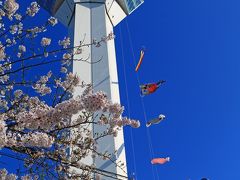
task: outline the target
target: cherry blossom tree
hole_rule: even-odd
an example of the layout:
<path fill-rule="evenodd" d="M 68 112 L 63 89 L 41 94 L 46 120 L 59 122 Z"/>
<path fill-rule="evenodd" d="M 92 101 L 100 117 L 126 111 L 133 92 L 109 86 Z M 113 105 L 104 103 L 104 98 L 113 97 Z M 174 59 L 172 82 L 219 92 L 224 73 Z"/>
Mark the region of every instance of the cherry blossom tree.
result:
<path fill-rule="evenodd" d="M 127 125 L 136 128 L 140 126 L 139 121 L 129 119 L 122 116 L 124 108 L 119 104 L 110 102 L 104 92 L 93 92 L 91 84 L 87 84 L 74 74 L 69 71 L 72 61 L 83 61 L 89 64 L 88 59 L 73 59 L 75 54 L 81 54 L 84 49 L 93 46 L 98 47 L 114 38 L 113 32 L 99 40 L 93 39 L 89 45 L 82 42 L 76 47 L 71 47 L 70 38 L 66 37 L 59 41 L 45 36 L 46 29 L 54 27 L 57 23 L 57 19 L 50 17 L 44 24 L 37 26 L 31 26 L 24 24 L 27 19 L 32 18 L 36 18 L 40 8 L 36 2 L 30 2 L 29 7 L 24 10 L 21 9 L 21 4 L 15 0 L 0 1 L 0 155 L 10 158 L 16 158 L 24 163 L 24 172 L 12 174 L 5 168 L 0 169 L 0 179 L 13 180 L 19 178 L 24 180 L 33 179 L 88 179 L 99 178 L 98 174 L 103 176 L 114 177 L 114 175 L 102 170 L 96 168 L 94 164 L 88 165 L 80 161 L 90 155 L 94 158 L 99 157 L 105 160 L 110 160 L 121 168 L 122 164 L 111 160 L 111 154 L 107 152 L 103 153 L 98 151 L 98 143 L 99 139 L 109 136 L 117 136 L 118 129 Z M 97 134 L 93 134 L 86 126 L 96 124 L 106 127 L 106 130 Z M 73 94 L 75 88 L 80 86 L 84 90 L 80 96 L 74 97 Z M 52 72 L 49 67 L 52 64 L 59 64 L 58 73 Z M 44 73 L 31 76 L 31 71 L 35 72 Z M 8 154 L 9 151 L 17 155 L 16 156 Z M 77 117 L 72 121 L 73 115 Z M 55 41 L 58 45 L 52 45 Z M 73 170 L 75 167 L 78 171 Z M 94 63 L 102 60 L 100 59 Z"/>

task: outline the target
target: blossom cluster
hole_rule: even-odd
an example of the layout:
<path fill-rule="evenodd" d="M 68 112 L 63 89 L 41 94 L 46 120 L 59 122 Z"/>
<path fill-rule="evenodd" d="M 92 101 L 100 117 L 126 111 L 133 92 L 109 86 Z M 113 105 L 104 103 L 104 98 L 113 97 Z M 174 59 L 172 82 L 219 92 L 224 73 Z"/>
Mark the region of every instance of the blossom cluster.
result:
<path fill-rule="evenodd" d="M 111 103 L 107 98 L 106 94 L 100 91 L 95 93 L 90 93 L 82 97 L 72 98 L 56 105 L 55 107 L 51 107 L 46 104 L 42 102 L 40 103 L 39 99 L 35 98 L 31 98 L 27 101 L 32 105 L 29 105 L 29 110 L 23 111 L 17 114 L 16 120 L 19 124 L 19 127 L 23 128 L 34 129 L 39 129 L 37 128 L 48 130 L 54 128 L 57 123 L 66 121 L 66 119 L 70 119 L 73 115 L 78 113 L 83 110 L 90 112 L 102 111 L 110 114 L 112 118 L 100 118 L 99 124 L 111 124 L 111 127 L 129 125 L 136 128 L 140 125 L 138 121 L 130 120 L 125 118 L 121 118 L 122 110 L 123 112 L 123 107 L 115 103 Z"/>
<path fill-rule="evenodd" d="M 14 0 L 6 0 L 4 4 L 4 8 L 5 12 L 9 19 L 12 19 L 12 17 L 19 8 L 19 4 Z M 4 15 L 2 12 L 2 16 Z"/>
<path fill-rule="evenodd" d="M 4 60 L 4 59 L 6 56 L 5 52 L 5 48 L 0 42 L 0 61 Z"/>
<path fill-rule="evenodd" d="M 58 21 L 55 17 L 51 17 L 48 19 L 48 23 L 52 26 L 55 26 L 58 22 Z"/>
<path fill-rule="evenodd" d="M 11 173 L 10 175 L 7 170 L 4 168 L 5 169 L 0 169 L 0 179 L 3 180 L 17 180 L 19 177 L 15 174 Z M 25 176 L 21 176 L 20 179 L 23 180 L 33 180 L 30 175 L 23 175 Z M 34 176 L 34 180 L 40 179 L 38 177 L 38 176 Z"/>
<path fill-rule="evenodd" d="M 6 138 L 4 144 L 5 146 L 10 147 L 14 146 L 15 147 L 44 147 L 46 148 L 51 147 L 54 142 L 54 138 L 45 133 L 41 132 L 32 132 L 21 135 L 20 133 L 14 133 L 10 131 L 10 132 L 7 133 Z"/>
<path fill-rule="evenodd" d="M 16 180 L 17 178 L 18 177 L 14 174 L 8 174 L 8 171 L 5 169 L 0 169 L 0 179 L 3 180 Z"/>
<path fill-rule="evenodd" d="M 6 132 L 7 128 L 5 123 L 1 118 L 0 121 L 0 150 L 3 146 L 4 147 L 7 137 L 6 139 Z"/>
<path fill-rule="evenodd" d="M 56 82 L 56 86 L 58 87 L 62 87 L 64 90 L 65 91 L 72 93 L 77 85 L 79 84 L 80 80 L 78 76 L 73 74 L 74 73 L 69 72 L 71 73 L 67 73 L 66 76 L 65 80 L 63 81 L 60 80 L 62 79 L 55 80 Z M 66 73 L 66 70 L 65 71 Z"/>
<path fill-rule="evenodd" d="M 33 89 L 34 89 L 42 96 L 47 95 L 45 94 L 50 94 L 51 92 L 51 88 L 46 85 L 48 84 L 46 84 L 49 80 L 50 77 L 51 79 L 52 73 L 50 70 L 47 75 L 41 76 L 40 80 L 37 81 L 36 84 L 33 85 Z"/>
<path fill-rule="evenodd" d="M 6 146 L 9 147 L 15 146 L 30 147 L 51 147 L 54 142 L 54 138 L 45 133 L 41 132 L 30 132 L 22 134 L 23 133 L 12 131 L 11 127 L 10 130 L 5 122 L 6 119 L 7 121 L 7 115 L 5 114 L 1 114 L 0 117 L 0 149 Z M 19 93 L 19 90 L 18 92 L 15 93 Z"/>
<path fill-rule="evenodd" d="M 26 51 L 26 46 L 23 45 L 19 45 L 18 48 L 18 52 L 17 57 L 20 57 L 18 58 L 22 57 L 22 56 Z"/>
<path fill-rule="evenodd" d="M 70 46 L 71 42 L 69 37 L 64 37 L 64 39 L 63 40 L 59 40 L 59 42 L 58 42 L 60 46 L 63 46 L 63 48 L 66 48 Z"/>
<path fill-rule="evenodd" d="M 36 37 L 38 34 L 43 32 L 46 31 L 46 27 L 44 26 L 40 27 L 35 27 L 28 29 L 29 34 L 26 35 L 26 37 L 30 37 L 30 34 L 32 37 Z"/>
<path fill-rule="evenodd" d="M 26 14 L 28 14 L 29 16 L 33 16 L 32 17 L 36 15 L 36 12 L 37 14 L 40 9 L 40 7 L 37 2 L 32 2 L 30 6 L 30 7 L 27 8 L 27 10 Z"/>
<path fill-rule="evenodd" d="M 117 126 L 120 127 L 121 127 L 129 125 L 130 126 L 134 128 L 139 128 L 140 126 L 140 122 L 138 120 L 134 120 L 126 118 L 127 117 L 120 118 L 120 117 L 116 119 L 110 119 L 108 118 L 104 115 L 102 115 L 98 123 L 101 125 L 105 125 L 110 124 L 112 130 L 113 129 Z"/>
<path fill-rule="evenodd" d="M 82 98 L 82 103 L 83 101 L 84 107 L 85 109 L 90 112 L 94 112 L 102 109 L 106 107 L 107 107 L 108 102 L 106 94 L 101 91 L 100 92 L 92 93 L 87 95 Z"/>
<path fill-rule="evenodd" d="M 11 25 L 10 28 L 10 33 L 14 35 L 15 34 L 17 33 L 20 34 L 23 32 L 23 23 L 19 22 L 18 24 Z"/>
<path fill-rule="evenodd" d="M 51 43 L 51 39 L 49 38 L 43 37 L 41 41 L 41 45 L 44 47 L 49 46 Z"/>
<path fill-rule="evenodd" d="M 35 132 L 33 133 L 29 133 L 22 136 L 19 141 L 20 141 L 23 146 L 38 147 L 51 147 L 54 142 L 54 138 L 45 133 L 39 132 Z"/>

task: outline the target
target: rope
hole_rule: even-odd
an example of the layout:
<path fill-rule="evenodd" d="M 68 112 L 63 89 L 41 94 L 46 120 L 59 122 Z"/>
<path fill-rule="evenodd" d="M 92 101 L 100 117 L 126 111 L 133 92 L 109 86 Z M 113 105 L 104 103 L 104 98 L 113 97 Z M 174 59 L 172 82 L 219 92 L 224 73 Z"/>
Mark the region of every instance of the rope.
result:
<path fill-rule="evenodd" d="M 148 143 L 150 152 L 150 158 L 151 160 L 154 156 L 154 154 L 153 147 L 151 137 L 149 129 L 146 126 L 147 135 L 148 139 Z M 134 60 L 135 68 L 137 64 L 134 51 L 133 46 L 131 35 L 127 21 L 126 19 L 126 23 L 128 35 L 129 40 L 132 53 L 132 55 Z M 147 118 L 146 109 L 144 103 L 143 97 L 141 97 L 141 103 L 144 115 L 145 125 L 147 122 Z M 139 87 L 141 85 L 140 80 L 139 74 L 137 72 L 136 75 Z M 152 165 L 152 175 L 153 173 L 154 180 L 156 179 L 153 167 Z M 156 169 L 157 179 L 159 180 L 159 176 L 157 171 Z"/>
<path fill-rule="evenodd" d="M 122 29 L 120 24 L 120 37 L 121 51 L 122 57 L 123 67 L 123 71 L 125 83 L 125 85 L 126 97 L 127 101 L 128 117 L 131 118 L 131 112 L 129 100 L 128 88 L 126 74 L 126 66 L 124 58 L 123 44 L 122 37 Z M 133 161 L 134 166 L 133 164 L 134 173 L 135 177 L 137 175 L 136 162 L 135 151 L 133 139 L 133 135 L 132 128 L 130 128 L 130 136 L 132 149 Z"/>

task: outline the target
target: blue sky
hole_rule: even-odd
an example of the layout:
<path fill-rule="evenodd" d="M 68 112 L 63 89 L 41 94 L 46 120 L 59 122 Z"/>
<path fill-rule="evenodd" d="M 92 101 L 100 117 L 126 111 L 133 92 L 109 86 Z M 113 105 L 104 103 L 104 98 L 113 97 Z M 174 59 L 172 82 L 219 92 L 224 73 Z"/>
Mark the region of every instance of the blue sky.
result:
<path fill-rule="evenodd" d="M 125 136 L 128 166 L 128 171 L 133 172 L 135 163 L 137 180 L 198 180 L 205 176 L 213 180 L 240 180 L 240 145 L 239 141 L 240 133 L 240 80 L 240 10 L 240 1 L 236 0 L 171 0 L 165 1 L 161 0 L 152 2 L 147 1 L 130 16 L 115 28 L 118 69 L 121 96 L 121 100 L 126 110 L 126 115 L 130 114 L 131 118 L 139 119 L 142 123 L 142 128 L 132 130 L 132 138 L 130 128 L 125 128 Z M 170 156 L 172 161 L 168 164 L 152 167 L 150 160 L 150 152 L 145 124 L 144 113 L 142 108 L 141 101 L 133 56 L 131 49 L 132 47 L 137 61 L 142 46 L 146 46 L 146 54 L 138 73 L 141 83 L 153 82 L 164 79 L 168 82 L 154 94 L 147 96 L 143 99 L 146 111 L 147 119 L 151 119 L 162 113 L 166 115 L 167 119 L 159 125 L 151 126 L 149 130 L 151 138 L 152 148 L 155 157 Z M 54 33 L 55 37 L 61 39 L 66 35 L 67 31 L 63 26 L 58 25 L 59 31 Z M 127 82 L 125 82 L 124 73 L 121 40 L 124 44 L 123 48 Z M 125 86 L 128 86 L 129 99 L 126 98 Z M 41 19 L 46 18 L 48 14 L 42 11 Z M 133 156 L 131 140 L 133 141 L 135 151 Z M 129 40 L 128 25 L 131 37 Z M 130 108 L 126 107 L 129 101 Z M 136 160 L 134 164 L 134 155 Z"/>
<path fill-rule="evenodd" d="M 151 119 L 161 113 L 167 116 L 167 120 L 149 129 L 152 140 L 153 151 L 155 156 L 171 156 L 171 162 L 162 166 L 155 166 L 152 174 L 146 129 L 144 125 L 139 129 L 133 131 L 133 137 L 136 160 L 137 180 L 152 180 L 156 179 L 165 180 L 197 180 L 204 176 L 214 180 L 236 180 L 240 179 L 239 167 L 240 163 L 240 146 L 239 142 L 240 132 L 240 125 L 239 121 L 240 115 L 239 107 L 240 103 L 240 50 L 240 10 L 239 12 L 240 2 L 236 0 L 186 0 L 182 1 L 176 0 L 151 2 L 147 1 L 137 10 L 116 28 L 116 41 L 122 104 L 127 105 L 123 68 L 121 60 L 120 39 L 122 38 L 124 43 L 124 57 L 126 65 L 128 90 L 129 96 L 131 117 L 140 119 L 144 123 L 143 110 L 141 104 L 141 100 L 138 94 L 138 83 L 135 74 L 131 48 L 128 37 L 126 23 L 130 28 L 135 54 L 138 58 L 141 46 L 145 46 L 147 50 L 143 63 L 139 71 L 140 82 L 153 82 L 163 78 L 168 82 L 154 94 L 143 98 L 146 109 L 147 118 Z M 130 130 L 126 128 L 126 139 L 129 171 L 132 171 L 134 164 L 130 136 Z M 121 38 L 120 34 L 120 27 L 123 31 Z"/>

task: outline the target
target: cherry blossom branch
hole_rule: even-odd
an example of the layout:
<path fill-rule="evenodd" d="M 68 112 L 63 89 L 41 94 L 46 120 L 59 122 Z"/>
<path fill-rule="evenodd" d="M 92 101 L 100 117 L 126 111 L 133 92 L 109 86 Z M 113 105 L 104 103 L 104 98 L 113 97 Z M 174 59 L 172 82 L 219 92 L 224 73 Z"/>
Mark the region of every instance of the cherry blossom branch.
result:
<path fill-rule="evenodd" d="M 64 48 L 54 50 L 46 52 L 49 54 L 55 54 L 59 52 L 61 52 L 77 49 L 86 47 L 95 46 L 97 45 L 95 44 L 102 44 L 100 43 L 105 42 L 105 40 L 101 40 L 99 41 L 94 43 L 94 42 L 89 43 L 85 44 L 81 44 L 77 46 L 75 46 Z M 4 67 L 15 64 L 16 63 L 20 62 L 34 59 L 38 58 L 40 59 L 41 57 L 45 57 L 45 53 L 42 53 L 35 55 L 24 58 L 19 59 L 14 61 L 13 59 L 11 62 L 10 62 L 3 65 L 3 67 Z M 98 62 L 94 62 L 92 63 L 96 63 Z M 100 59 L 102 59 L 101 57 Z M 77 60 L 76 58 L 75 60 Z"/>
<path fill-rule="evenodd" d="M 5 74 L 0 74 L 0 78 L 2 76 L 13 74 L 20 71 L 30 69 L 34 67 L 38 67 L 43 65 L 47 65 L 49 64 L 63 61 L 65 59 L 58 59 L 56 60 L 49 61 L 47 62 L 43 62 L 35 64 L 29 65 L 19 68 L 16 70 L 4 73 Z M 102 58 L 97 61 L 93 62 L 89 62 L 85 59 L 73 59 L 73 61 L 79 61 L 91 64 L 94 64 L 99 62 L 103 59 Z M 72 60 L 67 60 L 70 61 Z"/>

